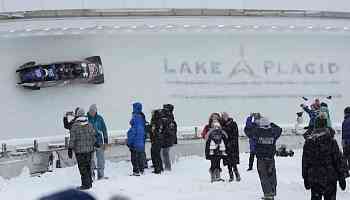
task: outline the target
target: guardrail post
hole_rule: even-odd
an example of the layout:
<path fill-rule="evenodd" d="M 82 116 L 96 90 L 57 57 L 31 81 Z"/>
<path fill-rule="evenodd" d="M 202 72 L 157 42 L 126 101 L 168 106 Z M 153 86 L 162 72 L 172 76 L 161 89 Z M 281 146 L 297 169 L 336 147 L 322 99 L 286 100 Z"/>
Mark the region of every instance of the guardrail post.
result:
<path fill-rule="evenodd" d="M 195 127 L 195 138 L 198 137 L 198 127 Z"/>
<path fill-rule="evenodd" d="M 66 150 L 67 149 L 69 145 L 69 138 L 70 137 L 66 136 L 64 141 L 65 145 Z"/>
<path fill-rule="evenodd" d="M 2 146 L 2 156 L 5 156 L 3 157 L 7 156 L 7 147 L 6 143 L 3 143 Z"/>
<path fill-rule="evenodd" d="M 34 140 L 34 152 L 37 152 L 38 150 L 38 144 L 37 140 Z"/>

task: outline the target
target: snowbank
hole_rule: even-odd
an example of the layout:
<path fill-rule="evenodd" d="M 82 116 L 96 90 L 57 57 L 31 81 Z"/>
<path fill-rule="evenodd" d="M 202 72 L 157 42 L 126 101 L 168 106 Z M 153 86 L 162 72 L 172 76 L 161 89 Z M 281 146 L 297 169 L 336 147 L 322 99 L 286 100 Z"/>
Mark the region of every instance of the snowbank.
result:
<path fill-rule="evenodd" d="M 222 199 L 233 199 L 248 200 L 257 199 L 262 196 L 260 184 L 256 170 L 250 172 L 246 172 L 248 158 L 248 154 L 241 154 L 241 164 L 239 167 L 242 177 L 242 181 L 232 183 L 226 182 L 210 184 L 208 170 L 210 163 L 201 157 L 195 156 L 180 158 L 175 165 L 172 172 L 161 175 L 155 175 L 151 173 L 151 170 L 147 170 L 145 175 L 140 177 L 133 177 L 129 176 L 131 169 L 131 164 L 127 162 L 114 163 L 110 162 L 106 162 L 106 173 L 111 179 L 95 182 L 89 193 L 102 200 L 109 199 L 114 195 L 122 195 L 130 197 L 133 200 L 161 199 L 176 200 L 188 200 L 199 199 L 203 200 Z M 19 177 L 9 180 L 0 179 L 0 196 L 4 199 L 36 199 L 44 195 L 68 188 L 75 187 L 80 184 L 80 179 L 77 167 L 70 167 L 72 168 L 57 169 L 52 173 L 45 174 L 41 177 L 30 178 L 27 169 Z M 278 199 L 288 200 L 303 199 L 310 199 L 310 192 L 305 190 L 301 176 L 301 152 L 297 152 L 295 157 L 291 158 L 276 158 L 276 163 L 278 179 Z M 338 190 L 338 200 L 344 200 L 349 198 L 350 191 L 349 186 L 345 192 Z M 223 171 L 224 178 L 228 180 L 228 175 L 226 170 Z"/>

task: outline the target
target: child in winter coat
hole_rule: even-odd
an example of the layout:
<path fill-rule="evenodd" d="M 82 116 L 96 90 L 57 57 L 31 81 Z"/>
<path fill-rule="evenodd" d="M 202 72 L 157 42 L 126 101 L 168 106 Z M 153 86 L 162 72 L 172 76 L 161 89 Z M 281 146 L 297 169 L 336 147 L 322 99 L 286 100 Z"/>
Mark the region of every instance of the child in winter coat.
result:
<path fill-rule="evenodd" d="M 222 180 L 220 175 L 221 171 L 220 165 L 221 159 L 226 159 L 227 157 L 226 148 L 227 150 L 227 141 L 228 137 L 226 133 L 221 127 L 220 123 L 216 120 L 213 124 L 212 130 L 211 128 L 208 133 L 208 138 L 206 142 L 205 151 L 206 159 L 211 161 L 211 166 L 209 171 L 210 173 L 211 178 L 211 182 L 222 181 L 224 181 Z"/>
<path fill-rule="evenodd" d="M 207 139 L 208 134 L 209 130 L 213 127 L 213 123 L 214 121 L 218 121 L 218 123 L 221 117 L 219 113 L 212 113 L 209 118 L 209 121 L 207 125 L 204 126 L 206 127 L 204 127 L 202 132 L 201 135 L 203 139 Z"/>

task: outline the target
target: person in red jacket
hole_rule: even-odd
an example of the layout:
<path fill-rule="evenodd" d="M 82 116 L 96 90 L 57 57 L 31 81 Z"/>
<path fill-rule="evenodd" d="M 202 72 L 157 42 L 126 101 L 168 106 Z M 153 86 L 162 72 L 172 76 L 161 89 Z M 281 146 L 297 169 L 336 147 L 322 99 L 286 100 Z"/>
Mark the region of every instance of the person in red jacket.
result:
<path fill-rule="evenodd" d="M 207 125 L 204 126 L 206 127 L 204 127 L 202 132 L 201 135 L 203 139 L 207 139 L 207 136 L 209 131 L 212 126 L 213 128 L 213 121 L 220 121 L 221 117 L 219 113 L 212 113 L 209 118 L 209 121 Z"/>

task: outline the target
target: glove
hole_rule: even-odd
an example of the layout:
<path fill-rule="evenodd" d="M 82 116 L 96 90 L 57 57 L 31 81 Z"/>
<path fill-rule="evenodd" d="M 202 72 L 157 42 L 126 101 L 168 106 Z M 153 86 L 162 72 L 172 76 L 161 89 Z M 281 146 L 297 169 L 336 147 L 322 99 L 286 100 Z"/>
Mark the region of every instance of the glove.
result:
<path fill-rule="evenodd" d="M 101 145 L 97 143 L 96 142 L 94 146 L 97 148 L 100 148 L 101 146 Z"/>
<path fill-rule="evenodd" d="M 300 104 L 300 107 L 304 108 L 305 106 L 305 104 Z"/>
<path fill-rule="evenodd" d="M 328 99 L 332 99 L 332 96 L 327 96 L 329 97 L 325 97 Z"/>
<path fill-rule="evenodd" d="M 344 177 L 343 179 L 341 179 L 339 180 L 339 184 L 340 188 L 344 191 L 346 188 L 346 181 Z"/>
<path fill-rule="evenodd" d="M 70 147 L 68 150 L 68 156 L 71 160 L 73 156 L 73 151 Z"/>
<path fill-rule="evenodd" d="M 308 101 L 308 98 L 304 97 L 303 98 L 302 96 L 303 100 Z"/>
<path fill-rule="evenodd" d="M 309 181 L 306 179 L 304 179 L 304 186 L 306 190 L 310 190 L 311 188 Z"/>

